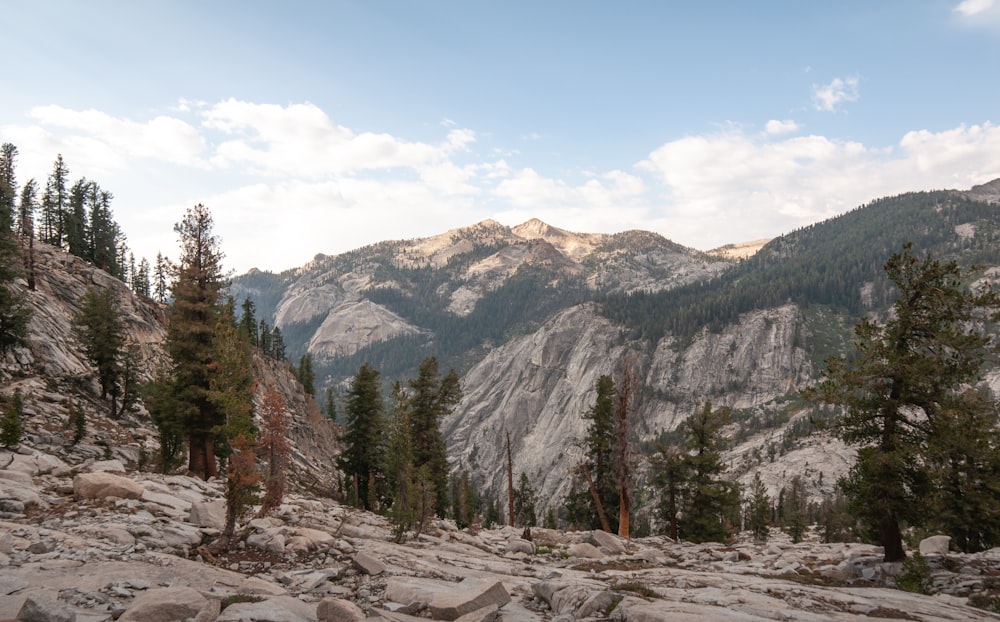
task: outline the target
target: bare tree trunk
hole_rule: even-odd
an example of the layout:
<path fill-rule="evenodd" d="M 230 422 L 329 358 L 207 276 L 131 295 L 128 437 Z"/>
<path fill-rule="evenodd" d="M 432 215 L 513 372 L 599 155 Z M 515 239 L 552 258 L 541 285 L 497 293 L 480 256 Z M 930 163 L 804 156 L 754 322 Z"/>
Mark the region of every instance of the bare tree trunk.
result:
<path fill-rule="evenodd" d="M 609 524 L 605 513 L 604 508 L 592 479 L 589 468 L 585 462 L 581 467 L 585 476 L 589 489 L 597 511 L 602 530 L 609 533 L 611 532 Z"/>
<path fill-rule="evenodd" d="M 508 523 L 509 526 L 514 526 L 515 520 L 515 499 L 513 479 L 512 457 L 509 431 L 505 431 L 506 437 L 507 465 L 508 491 L 508 508 L 509 512 Z"/>
<path fill-rule="evenodd" d="M 627 358 L 624 363 L 623 375 L 618 392 L 617 425 L 617 443 L 619 502 L 619 516 L 618 535 L 628 540 L 630 536 L 631 472 L 631 460 L 628 436 L 628 414 L 632 390 L 634 371 L 632 360 Z"/>

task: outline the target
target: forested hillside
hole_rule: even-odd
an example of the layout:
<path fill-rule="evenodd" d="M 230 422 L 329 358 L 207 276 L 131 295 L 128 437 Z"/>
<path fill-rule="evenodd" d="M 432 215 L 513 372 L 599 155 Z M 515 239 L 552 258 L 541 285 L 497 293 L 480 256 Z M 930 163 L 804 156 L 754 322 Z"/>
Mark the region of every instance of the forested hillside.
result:
<path fill-rule="evenodd" d="M 825 305 L 855 318 L 868 310 L 885 308 L 892 295 L 882 269 L 887 257 L 910 241 L 918 252 L 959 259 L 963 264 L 1000 265 L 1000 212 L 995 205 L 974 201 L 960 193 L 941 191 L 908 194 L 876 200 L 845 215 L 781 236 L 716 279 L 680 287 L 669 292 L 639 292 L 606 296 L 601 302 L 603 315 L 628 327 L 635 337 L 657 341 L 668 333 L 686 340 L 704 327 L 714 332 L 734 321 L 742 313 L 793 303 L 801 306 Z"/>

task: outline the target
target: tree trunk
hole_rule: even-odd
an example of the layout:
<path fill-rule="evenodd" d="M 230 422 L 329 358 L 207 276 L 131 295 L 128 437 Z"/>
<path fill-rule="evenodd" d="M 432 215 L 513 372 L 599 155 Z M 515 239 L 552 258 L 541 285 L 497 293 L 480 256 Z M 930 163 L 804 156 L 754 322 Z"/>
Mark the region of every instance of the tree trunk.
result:
<path fill-rule="evenodd" d="M 590 492 L 595 505 L 599 520 L 603 531 L 610 533 L 611 531 L 601 500 L 592 479 L 589 468 L 585 463 L 582 467 L 588 486 Z"/>
<path fill-rule="evenodd" d="M 630 536 L 630 495 L 631 477 L 630 450 L 628 436 L 628 414 L 631 396 L 634 373 L 633 366 L 631 359 L 626 359 L 618 393 L 617 432 L 616 437 L 618 460 L 619 513 L 618 536 L 628 540 Z"/>
<path fill-rule="evenodd" d="M 890 513 L 890 515 L 883 518 L 882 523 L 880 527 L 881 539 L 884 550 L 884 562 L 888 563 L 901 561 L 906 559 L 906 554 L 902 543 L 901 534 L 898 522 L 895 517 L 894 513 Z"/>
<path fill-rule="evenodd" d="M 514 526 L 515 522 L 515 499 L 513 479 L 512 458 L 509 431 L 505 431 L 506 435 L 507 467 L 508 489 L 508 507 L 509 511 L 508 526 Z"/>

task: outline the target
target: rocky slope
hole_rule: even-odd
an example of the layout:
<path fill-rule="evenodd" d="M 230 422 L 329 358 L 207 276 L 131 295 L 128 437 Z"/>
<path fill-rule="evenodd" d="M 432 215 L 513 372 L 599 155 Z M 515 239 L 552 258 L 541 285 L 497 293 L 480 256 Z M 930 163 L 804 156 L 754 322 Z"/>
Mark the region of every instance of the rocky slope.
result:
<path fill-rule="evenodd" d="M 120 281 L 76 257 L 48 245 L 35 242 L 36 291 L 28 291 L 23 280 L 14 286 L 24 294 L 32 311 L 27 346 L 10 351 L 0 366 L 0 395 L 9 399 L 19 390 L 24 402 L 24 440 L 33 446 L 74 461 L 105 457 L 117 459 L 132 467 L 155 469 L 159 447 L 157 433 L 148 413 L 141 403 L 120 418 L 108 417 L 109 402 L 101 400 L 96 375 L 73 336 L 72 319 L 89 288 L 102 288 L 112 291 L 130 340 L 139 346 L 139 380 L 151 380 L 168 361 L 162 345 L 165 338 L 165 306 L 138 298 Z M 329 466 L 337 452 L 336 427 L 321 413 L 312 398 L 304 395 L 301 385 L 293 379 L 287 364 L 256 355 L 255 360 L 259 400 L 265 387 L 274 386 L 283 396 L 289 414 L 297 483 L 329 492 L 333 480 Z M 81 442 L 72 445 L 73 431 L 69 414 L 79 406 L 85 412 L 87 432 Z"/>
<path fill-rule="evenodd" d="M 227 552 L 213 552 L 205 546 L 218 536 L 224 516 L 223 482 L 127 471 L 118 460 L 70 463 L 26 445 L 16 452 L 0 452 L 0 565 L 0 619 L 30 621 L 195 620 L 199 622 L 377 620 L 404 622 L 423 620 L 617 620 L 635 622 L 658 620 L 809 621 L 879 619 L 919 621 L 1000 620 L 994 612 L 1000 602 L 1000 549 L 969 556 L 947 552 L 947 540 L 936 536 L 920 544 L 930 569 L 932 597 L 893 589 L 905 571 L 900 564 L 882 564 L 880 548 L 857 544 L 821 544 L 812 539 L 793 545 L 781 534 L 762 544 L 743 538 L 731 543 L 692 545 L 658 537 L 624 541 L 610 534 L 533 529 L 530 542 L 514 528 L 458 530 L 448 521 L 437 521 L 423 534 L 396 545 L 384 519 L 319 498 L 289 495 L 273 516 L 246 519 L 245 538 Z"/>

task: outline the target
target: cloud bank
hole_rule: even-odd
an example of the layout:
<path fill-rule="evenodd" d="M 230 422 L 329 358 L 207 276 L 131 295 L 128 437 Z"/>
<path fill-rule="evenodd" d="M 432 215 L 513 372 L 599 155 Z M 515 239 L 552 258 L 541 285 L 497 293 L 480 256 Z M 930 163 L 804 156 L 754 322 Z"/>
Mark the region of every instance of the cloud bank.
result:
<path fill-rule="evenodd" d="M 657 231 L 680 244 L 706 249 L 732 242 L 778 235 L 851 209 L 874 198 L 912 190 L 968 187 L 1000 176 L 1000 129 L 988 122 L 936 131 L 915 128 L 890 145 L 871 145 L 803 132 L 796 120 L 768 120 L 756 129 L 730 125 L 721 130 L 673 139 L 608 171 L 569 171 L 558 176 L 544 172 L 544 164 L 515 166 L 478 143 L 475 130 L 444 122 L 436 139 L 425 143 L 386 133 L 358 132 L 337 123 L 323 110 L 309 102 L 284 105 L 230 99 L 213 103 L 181 101 L 167 112 L 144 119 L 119 118 L 99 111 L 46 106 L 30 110 L 28 124 L 0 126 L 0 136 L 20 147 L 18 179 L 46 177 L 56 153 L 62 153 L 75 177 L 88 176 L 115 193 L 114 211 L 138 257 L 175 253 L 172 226 L 189 206 L 200 201 L 212 208 L 230 267 L 241 272 L 253 267 L 276 270 L 302 265 L 316 253 L 341 252 L 383 239 L 420 237 L 492 217 L 511 226 L 534 216 L 566 229 L 588 232 L 613 232 L 638 228 Z M 838 79 L 814 89 L 814 106 L 831 112 L 858 98 L 857 78 Z"/>

